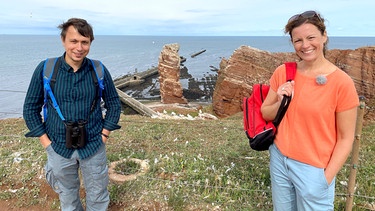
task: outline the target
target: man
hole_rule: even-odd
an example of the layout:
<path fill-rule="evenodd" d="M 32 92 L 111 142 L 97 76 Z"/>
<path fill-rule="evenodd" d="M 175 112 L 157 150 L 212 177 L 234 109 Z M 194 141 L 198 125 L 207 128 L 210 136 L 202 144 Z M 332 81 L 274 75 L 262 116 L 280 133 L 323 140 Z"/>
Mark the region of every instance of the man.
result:
<path fill-rule="evenodd" d="M 44 123 L 40 114 L 44 103 L 44 96 L 43 69 L 45 61 L 41 62 L 36 68 L 31 80 L 24 103 L 23 114 L 27 126 L 30 130 L 25 137 L 39 137 L 40 142 L 47 152 L 48 159 L 45 168 L 47 181 L 59 196 L 62 211 L 83 210 L 79 195 L 80 183 L 78 170 L 81 169 L 82 176 L 86 191 L 86 210 L 107 210 L 109 202 L 109 194 L 107 188 L 109 182 L 107 160 L 105 149 L 105 144 L 109 136 L 110 131 L 121 128 L 118 124 L 121 111 L 120 101 L 110 74 L 103 65 L 104 77 L 102 95 L 106 110 L 104 118 L 98 97 L 98 86 L 94 83 L 92 71 L 94 71 L 93 64 L 87 57 L 91 44 L 94 39 L 92 27 L 84 19 L 72 18 L 60 25 L 62 43 L 65 49 L 65 53 L 57 59 L 55 71 L 58 71 L 52 90 L 64 119 L 59 114 L 54 107 L 50 97 L 47 101 L 47 114 L 48 118 L 44 117 Z M 77 137 L 77 131 L 82 132 Z"/>

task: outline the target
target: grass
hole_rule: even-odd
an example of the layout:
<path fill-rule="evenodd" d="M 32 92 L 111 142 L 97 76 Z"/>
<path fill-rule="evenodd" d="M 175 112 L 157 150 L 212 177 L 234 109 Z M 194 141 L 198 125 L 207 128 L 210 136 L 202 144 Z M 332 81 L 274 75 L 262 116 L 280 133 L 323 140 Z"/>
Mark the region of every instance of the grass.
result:
<path fill-rule="evenodd" d="M 114 169 L 117 174 L 126 175 L 136 174 L 140 169 L 140 164 L 134 161 L 128 160 L 120 162 L 116 165 L 115 169 Z"/>
<path fill-rule="evenodd" d="M 176 120 L 154 119 L 134 115 L 122 116 L 120 121 L 121 129 L 113 132 L 107 146 L 108 163 L 128 158 L 147 160 L 150 166 L 149 171 L 135 180 L 119 184 L 111 183 L 109 187 L 111 200 L 110 210 L 252 210 L 272 210 L 269 169 L 269 152 L 258 152 L 250 150 L 247 139 L 242 128 L 242 118 L 239 114 L 229 118 L 218 120 Z M 13 207 L 24 207 L 37 206 L 46 207 L 50 210 L 58 210 L 58 199 L 46 200 L 44 181 L 43 168 L 46 161 L 46 154 L 36 138 L 27 139 L 23 136 L 27 131 L 23 119 L 0 120 L 0 163 L 0 201 L 15 200 Z M 368 123 L 364 126 L 361 140 L 360 163 L 358 168 L 356 189 L 353 210 L 372 210 L 365 207 L 375 203 L 375 146 L 374 141 L 375 123 Z M 350 165 L 345 165 L 338 175 L 336 181 L 336 187 L 335 210 L 343 210 L 345 206 L 348 178 L 350 169 Z M 128 168 L 138 168 L 132 164 L 126 164 Z"/>

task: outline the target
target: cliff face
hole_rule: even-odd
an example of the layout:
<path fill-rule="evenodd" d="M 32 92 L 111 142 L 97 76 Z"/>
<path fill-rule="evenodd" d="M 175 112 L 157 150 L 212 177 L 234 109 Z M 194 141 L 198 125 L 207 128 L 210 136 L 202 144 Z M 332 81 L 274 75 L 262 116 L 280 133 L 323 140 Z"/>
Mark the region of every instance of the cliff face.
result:
<path fill-rule="evenodd" d="M 252 90 L 252 85 L 256 83 L 267 83 L 276 67 L 287 61 L 299 61 L 294 53 L 272 53 L 247 46 L 242 46 L 235 50 L 229 59 L 223 59 L 221 62 L 212 102 L 214 112 L 218 117 L 222 118 L 230 116 L 241 111 L 242 101 L 243 97 L 248 97 Z M 374 87 L 375 81 L 375 47 L 366 47 L 353 50 L 329 50 L 326 58 L 335 64 L 350 75 L 355 83 L 358 94 L 364 96 L 368 99 L 373 99 L 375 95 L 375 91 Z"/>
<path fill-rule="evenodd" d="M 180 57 L 178 53 L 179 49 L 179 45 L 177 43 L 173 44 L 164 45 L 164 46 L 159 56 L 159 60 L 158 69 L 159 74 L 160 90 L 161 102 L 167 104 L 173 103 L 188 104 L 187 100 L 183 97 L 183 89 L 180 83 Z"/>
<path fill-rule="evenodd" d="M 374 99 L 375 95 L 375 91 L 374 87 L 375 83 L 375 47 L 365 47 L 354 50 L 336 50 L 338 49 L 328 51 L 327 57 L 331 62 L 335 64 L 344 71 L 349 74 L 355 83 L 358 94 L 366 97 L 366 99 L 370 100 Z"/>

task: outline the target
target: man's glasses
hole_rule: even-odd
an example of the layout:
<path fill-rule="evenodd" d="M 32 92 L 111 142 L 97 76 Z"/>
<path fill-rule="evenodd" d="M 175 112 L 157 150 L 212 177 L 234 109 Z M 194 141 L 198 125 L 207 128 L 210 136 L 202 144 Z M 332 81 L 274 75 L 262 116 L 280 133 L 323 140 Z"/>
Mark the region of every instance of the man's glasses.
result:
<path fill-rule="evenodd" d="M 310 18 L 317 17 L 321 23 L 322 22 L 323 22 L 319 14 L 315 11 L 307 11 L 300 14 L 297 14 L 291 17 L 288 21 L 288 23 L 290 23 L 297 20 L 302 17 L 303 18 L 307 19 Z"/>

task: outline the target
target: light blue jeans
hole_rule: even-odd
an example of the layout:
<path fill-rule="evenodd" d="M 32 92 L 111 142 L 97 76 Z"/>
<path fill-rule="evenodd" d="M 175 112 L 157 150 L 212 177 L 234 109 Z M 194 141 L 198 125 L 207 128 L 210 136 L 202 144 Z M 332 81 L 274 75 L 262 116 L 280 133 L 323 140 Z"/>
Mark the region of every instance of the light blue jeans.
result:
<path fill-rule="evenodd" d="M 81 171 L 86 192 L 86 211 L 103 211 L 107 210 L 109 203 L 109 195 L 107 187 L 109 182 L 107 160 L 105 148 L 105 144 L 103 144 L 98 151 L 91 157 L 81 160 L 78 155 L 78 151 L 75 151 L 70 159 L 67 159 L 57 154 L 50 145 L 46 148 L 48 159 L 45 167 L 46 173 L 46 179 L 55 192 L 59 194 L 60 203 L 62 211 L 82 211 L 84 210 L 81 202 L 79 193 L 80 187 L 80 182 L 78 170 L 81 169 Z"/>
<path fill-rule="evenodd" d="M 335 179 L 329 184 L 328 184 L 324 174 L 324 169 L 315 167 L 286 157 L 278 150 L 275 144 L 274 144 L 269 147 L 270 155 L 270 169 L 272 189 L 273 211 L 333 211 L 334 207 Z"/>

